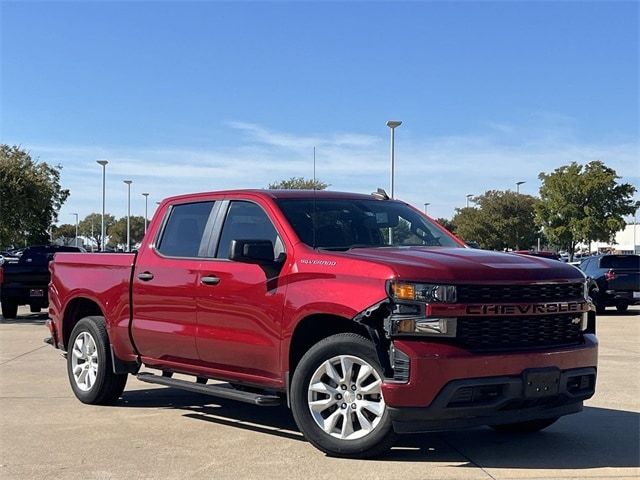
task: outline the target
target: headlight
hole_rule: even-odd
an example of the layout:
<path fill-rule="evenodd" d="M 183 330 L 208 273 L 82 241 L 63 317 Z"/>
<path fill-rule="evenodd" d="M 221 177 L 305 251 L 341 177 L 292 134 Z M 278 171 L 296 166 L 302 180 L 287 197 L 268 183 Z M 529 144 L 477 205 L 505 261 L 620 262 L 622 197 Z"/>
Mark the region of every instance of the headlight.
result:
<path fill-rule="evenodd" d="M 391 282 L 391 295 L 394 300 L 409 301 L 415 301 L 429 303 L 455 303 L 457 299 L 456 287 L 452 285 L 444 285 L 420 283 L 398 282 Z"/>

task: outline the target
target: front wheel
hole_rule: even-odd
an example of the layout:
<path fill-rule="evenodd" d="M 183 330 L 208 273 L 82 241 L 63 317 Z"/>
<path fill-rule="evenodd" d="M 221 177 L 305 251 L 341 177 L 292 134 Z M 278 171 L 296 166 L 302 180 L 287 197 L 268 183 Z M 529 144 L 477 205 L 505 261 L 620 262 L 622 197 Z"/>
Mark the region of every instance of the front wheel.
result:
<path fill-rule="evenodd" d="M 389 449 L 395 440 L 392 424 L 381 390 L 383 374 L 375 349 L 371 342 L 360 335 L 345 333 L 331 336 L 319 342 L 306 353 L 300 361 L 293 375 L 291 390 L 291 406 L 295 421 L 307 440 L 319 449 L 332 456 L 356 458 L 366 458 L 378 455 Z"/>
<path fill-rule="evenodd" d="M 556 422 L 559 418 L 552 418 L 548 419 L 542 419 L 499 425 L 493 425 L 490 427 L 500 433 L 534 433 L 544 429 Z"/>
<path fill-rule="evenodd" d="M 103 316 L 90 316 L 80 320 L 73 329 L 69 340 L 67 356 L 67 367 L 68 375 L 72 389 L 76 397 L 83 403 L 92 404 L 109 405 L 115 403 L 124 390 L 128 374 L 114 374 L 109 347 L 109 341 Z"/>

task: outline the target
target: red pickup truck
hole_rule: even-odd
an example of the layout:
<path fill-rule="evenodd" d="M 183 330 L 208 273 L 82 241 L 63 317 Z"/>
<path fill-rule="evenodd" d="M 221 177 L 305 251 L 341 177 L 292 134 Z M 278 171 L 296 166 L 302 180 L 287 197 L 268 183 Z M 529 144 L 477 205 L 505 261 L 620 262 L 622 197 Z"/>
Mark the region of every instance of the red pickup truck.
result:
<path fill-rule="evenodd" d="M 331 456 L 372 457 L 391 447 L 396 433 L 419 432 L 488 425 L 502 431 L 534 432 L 550 425 L 561 416 L 581 411 L 583 402 L 594 394 L 597 359 L 595 320 L 582 273 L 574 267 L 548 259 L 471 249 L 418 210 L 383 193 L 367 195 L 334 192 L 241 190 L 170 197 L 160 205 L 139 251 L 134 254 L 58 254 L 51 265 L 49 343 L 66 352 L 68 375 L 74 394 L 85 404 L 108 404 L 118 401 L 130 373 L 140 380 L 265 406 L 287 403 L 305 439 Z M 175 377 L 175 373 L 191 375 L 193 382 Z"/>

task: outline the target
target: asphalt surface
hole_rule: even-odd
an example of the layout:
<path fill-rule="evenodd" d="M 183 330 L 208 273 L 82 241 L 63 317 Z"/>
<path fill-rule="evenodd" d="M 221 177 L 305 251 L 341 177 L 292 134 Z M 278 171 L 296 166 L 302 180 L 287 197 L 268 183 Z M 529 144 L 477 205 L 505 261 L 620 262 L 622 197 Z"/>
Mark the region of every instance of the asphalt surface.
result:
<path fill-rule="evenodd" d="M 47 334 L 44 315 L 30 314 L 24 309 L 16 320 L 0 319 L 0 479 L 8 479 L 248 479 L 252 478 L 323 479 L 441 479 L 640 478 L 640 310 L 636 307 L 625 316 L 612 311 L 598 319 L 600 358 L 597 391 L 582 413 L 565 417 L 543 432 L 526 436 L 498 434 L 487 428 L 403 437 L 389 454 L 377 460 L 349 460 L 329 458 L 308 444 L 297 430 L 287 407 L 257 407 L 142 383 L 131 376 L 124 395 L 116 407 L 85 406 L 76 400 L 69 387 L 64 361 L 59 352 L 41 342 Z"/>

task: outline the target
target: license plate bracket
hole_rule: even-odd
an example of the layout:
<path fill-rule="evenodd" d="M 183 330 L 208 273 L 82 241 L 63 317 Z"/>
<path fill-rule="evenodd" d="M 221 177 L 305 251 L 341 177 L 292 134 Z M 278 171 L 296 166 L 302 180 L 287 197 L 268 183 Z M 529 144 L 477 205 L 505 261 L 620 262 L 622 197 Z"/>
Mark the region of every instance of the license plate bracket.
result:
<path fill-rule="evenodd" d="M 42 289 L 30 289 L 29 293 L 30 297 L 44 297 L 44 290 Z"/>
<path fill-rule="evenodd" d="M 544 369 L 528 370 L 524 372 L 523 379 L 523 385 L 524 389 L 523 393 L 525 398 L 538 398 L 557 395 L 559 393 L 560 375 L 560 370 L 555 368 Z"/>

